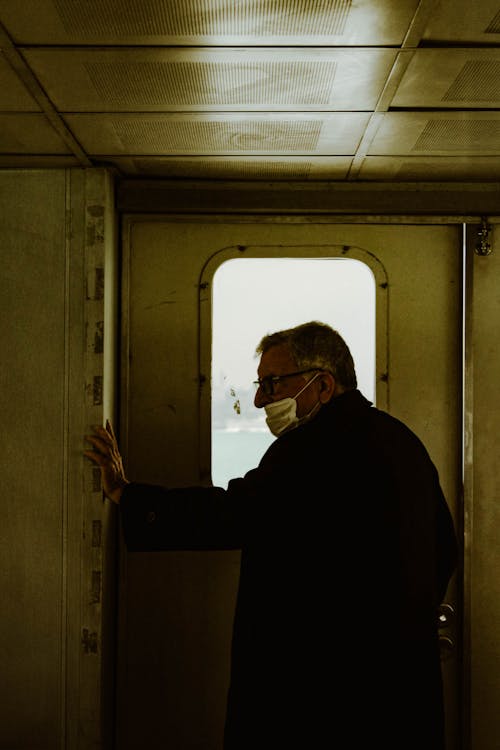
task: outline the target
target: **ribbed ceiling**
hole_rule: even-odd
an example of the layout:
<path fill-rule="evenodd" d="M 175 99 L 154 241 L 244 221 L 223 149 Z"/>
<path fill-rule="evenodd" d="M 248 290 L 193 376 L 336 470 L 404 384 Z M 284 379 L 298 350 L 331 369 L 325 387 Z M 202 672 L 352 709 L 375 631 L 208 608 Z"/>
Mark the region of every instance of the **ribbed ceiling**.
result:
<path fill-rule="evenodd" d="M 87 0 L 81 3 L 70 0 L 53 0 L 66 34 L 78 37 L 82 35 L 107 37 L 156 36 L 245 36 L 249 35 L 270 36 L 343 35 L 348 14 L 352 4 L 351 0 L 255 0 L 215 0 L 178 0 L 174 3 L 145 0 L 139 3 L 134 0 Z"/>

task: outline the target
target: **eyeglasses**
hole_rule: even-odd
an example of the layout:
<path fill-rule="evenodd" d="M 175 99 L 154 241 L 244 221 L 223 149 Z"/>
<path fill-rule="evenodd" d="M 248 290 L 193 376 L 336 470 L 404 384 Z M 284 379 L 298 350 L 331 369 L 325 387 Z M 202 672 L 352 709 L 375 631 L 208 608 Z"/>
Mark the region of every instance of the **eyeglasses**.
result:
<path fill-rule="evenodd" d="M 277 376 L 270 375 L 263 378 L 260 378 L 256 381 L 254 381 L 254 385 L 258 388 L 260 387 L 266 396 L 274 396 L 274 387 L 280 380 L 295 376 L 319 370 L 316 368 L 309 368 L 304 370 L 294 372 Z"/>

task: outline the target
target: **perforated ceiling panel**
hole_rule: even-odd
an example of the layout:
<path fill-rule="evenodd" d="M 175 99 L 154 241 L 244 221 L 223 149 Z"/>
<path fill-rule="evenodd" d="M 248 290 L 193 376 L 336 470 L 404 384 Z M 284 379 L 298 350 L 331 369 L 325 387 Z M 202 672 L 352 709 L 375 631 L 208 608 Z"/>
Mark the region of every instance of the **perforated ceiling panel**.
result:
<path fill-rule="evenodd" d="M 171 177 L 191 178 L 200 176 L 212 179 L 236 179 L 240 178 L 265 179 L 303 180 L 309 177 L 311 170 L 311 163 L 306 161 L 300 162 L 282 162 L 274 160 L 239 160 L 223 161 L 214 159 L 210 161 L 198 160 L 194 162 L 189 162 L 185 160 L 173 160 L 169 162 L 162 160 L 160 164 L 146 160 L 135 160 L 135 164 L 139 173 L 160 174 Z"/>
<path fill-rule="evenodd" d="M 120 44 L 141 43 L 196 44 L 202 42 L 212 45 L 245 43 L 250 45 L 263 43 L 320 45 L 325 43 L 398 45 L 403 41 L 409 22 L 418 6 L 418 0 L 290 0 L 178 0 L 167 2 L 163 0 L 45 0 L 17 3 L 13 0 L 2 0 L 2 18 L 20 44 Z"/>
<path fill-rule="evenodd" d="M 405 113 L 391 113 L 385 117 L 381 126 L 371 144 L 369 155 L 402 155 L 399 151 L 401 147 L 404 154 L 414 155 L 431 154 L 448 156 L 452 154 L 461 155 L 479 155 L 487 153 L 500 155 L 500 113 L 484 112 L 462 113 L 458 115 L 444 112 L 425 113 L 421 112 L 416 115 Z"/>
<path fill-rule="evenodd" d="M 467 181 L 474 181 L 497 180 L 500 173 L 500 157 L 472 157 L 455 156 L 451 157 L 442 156 L 438 157 L 416 157 L 409 159 L 397 157 L 367 157 L 364 161 L 360 176 L 362 179 L 369 180 L 375 179 L 406 182 L 461 181 L 461 176 L 467 173 Z"/>
<path fill-rule="evenodd" d="M 429 107 L 471 109 L 487 108 L 496 109 L 500 102 L 500 47 L 493 50 L 481 49 L 459 48 L 460 49 L 417 50 L 410 63 L 392 103 L 393 107 Z"/>
<path fill-rule="evenodd" d="M 65 30 L 69 34 L 94 36 L 111 34 L 117 37 L 138 35 L 143 36 L 182 36 L 257 35 L 261 36 L 340 35 L 344 32 L 348 13 L 352 4 L 351 0 L 298 0 L 292 3 L 281 0 L 221 0 L 215 3 L 208 0 L 177 0 L 173 3 L 145 0 L 139 4 L 131 0 L 120 2 L 113 0 L 87 0 L 83 3 L 76 3 L 71 0 L 53 0 Z"/>
<path fill-rule="evenodd" d="M 339 113 L 332 115 L 318 115 L 268 115 L 264 118 L 258 115 L 242 117 L 237 115 L 221 114 L 210 117 L 203 115 L 152 116 L 110 115 L 106 116 L 88 115 L 67 115 L 67 120 L 72 130 L 89 153 L 99 155 L 153 154 L 245 154 L 328 154 L 332 151 L 341 154 L 353 154 L 356 150 L 368 119 L 368 115 Z"/>
<path fill-rule="evenodd" d="M 169 50 L 120 48 L 113 50 L 99 51 L 80 49 L 71 51 L 30 49 L 24 53 L 37 77 L 43 84 L 52 99 L 62 111 L 74 111 L 201 110 L 261 109 L 268 110 L 352 110 L 366 110 L 374 108 L 396 57 L 394 50 L 370 50 L 334 49 L 330 50 L 243 48 L 218 50 L 199 48 Z"/>
<path fill-rule="evenodd" d="M 440 0 L 433 4 L 426 27 L 423 33 L 423 39 L 430 42 L 434 41 L 440 43 L 444 41 L 465 43 L 498 44 L 500 33 L 500 11 L 497 0 Z"/>
<path fill-rule="evenodd" d="M 216 105 L 247 104 L 288 105 L 296 103 L 327 105 L 331 101 L 336 69 L 336 62 L 267 62 L 259 64 L 205 63 L 139 63 L 87 63 L 85 67 L 90 78 L 102 100 L 120 105 L 157 105 L 166 100 L 173 105 Z"/>
<path fill-rule="evenodd" d="M 143 149 L 150 153 L 159 152 L 175 153 L 196 150 L 201 143 L 205 152 L 251 151 L 314 152 L 317 147 L 322 125 L 321 120 L 303 120 L 291 121 L 283 119 L 274 122 L 263 120 L 227 122 L 223 121 L 163 120 L 132 120 L 123 118 L 110 120 L 111 126 L 127 152 Z"/>
<path fill-rule="evenodd" d="M 113 157 L 113 163 L 125 173 L 138 176 L 143 175 L 176 179 L 239 180 L 243 178 L 254 181 L 300 181 L 328 179 L 344 180 L 347 176 L 351 161 L 350 157 L 301 157 L 297 156 L 269 157 L 264 158 L 244 156 L 200 157 L 169 158 L 148 156 L 135 158 L 121 157 Z"/>
<path fill-rule="evenodd" d="M 500 34 L 500 10 L 499 10 L 485 29 L 485 34 Z"/>
<path fill-rule="evenodd" d="M 482 151 L 486 141 L 493 152 L 500 152 L 500 119 L 479 120 L 475 119 L 460 120 L 452 119 L 436 119 L 431 117 L 427 123 L 411 151 L 467 152 Z"/>
<path fill-rule="evenodd" d="M 443 101 L 478 102 L 491 104 L 500 102 L 500 55 L 498 60 L 470 60 L 465 63 L 456 79 L 443 96 Z"/>

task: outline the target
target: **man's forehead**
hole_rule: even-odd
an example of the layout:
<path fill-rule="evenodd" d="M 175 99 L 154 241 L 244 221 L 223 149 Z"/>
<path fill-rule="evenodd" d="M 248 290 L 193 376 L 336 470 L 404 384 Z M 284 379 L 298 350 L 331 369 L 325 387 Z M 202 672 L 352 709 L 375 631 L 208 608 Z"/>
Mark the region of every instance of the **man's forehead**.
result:
<path fill-rule="evenodd" d="M 259 366 L 258 371 L 260 377 L 270 374 L 277 375 L 287 373 L 294 369 L 296 365 L 287 344 L 280 344 L 272 347 L 262 354 Z"/>

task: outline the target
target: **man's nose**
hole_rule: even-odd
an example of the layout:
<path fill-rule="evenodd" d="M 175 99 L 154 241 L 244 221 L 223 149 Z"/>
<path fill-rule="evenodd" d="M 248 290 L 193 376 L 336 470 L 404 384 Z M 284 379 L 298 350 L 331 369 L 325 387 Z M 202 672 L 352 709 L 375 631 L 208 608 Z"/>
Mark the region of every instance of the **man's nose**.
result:
<path fill-rule="evenodd" d="M 272 401 L 272 398 L 266 395 L 260 386 L 259 386 L 256 392 L 254 399 L 254 406 L 257 408 L 261 408 Z"/>

